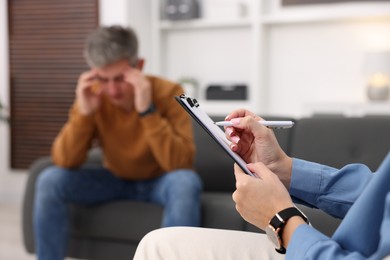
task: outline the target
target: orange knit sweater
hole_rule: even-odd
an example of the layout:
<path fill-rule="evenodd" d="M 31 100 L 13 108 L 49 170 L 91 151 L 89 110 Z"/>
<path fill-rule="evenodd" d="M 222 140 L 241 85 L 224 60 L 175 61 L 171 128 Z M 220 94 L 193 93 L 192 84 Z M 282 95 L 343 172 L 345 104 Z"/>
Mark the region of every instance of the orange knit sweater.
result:
<path fill-rule="evenodd" d="M 85 160 L 94 139 L 98 140 L 104 155 L 104 165 L 117 176 L 129 180 L 142 180 L 156 177 L 168 171 L 183 168 L 192 168 L 195 150 L 191 121 L 187 113 L 173 97 L 183 93 L 182 88 L 178 85 L 156 77 L 148 77 L 151 83 L 153 91 L 153 101 L 157 109 L 155 113 L 141 118 L 135 110 L 129 113 L 114 105 L 106 98 L 102 98 L 101 106 L 93 115 L 85 116 L 79 113 L 76 103 L 71 108 L 68 120 L 54 141 L 52 148 L 52 157 L 55 164 L 62 167 L 71 168 L 80 166 Z"/>

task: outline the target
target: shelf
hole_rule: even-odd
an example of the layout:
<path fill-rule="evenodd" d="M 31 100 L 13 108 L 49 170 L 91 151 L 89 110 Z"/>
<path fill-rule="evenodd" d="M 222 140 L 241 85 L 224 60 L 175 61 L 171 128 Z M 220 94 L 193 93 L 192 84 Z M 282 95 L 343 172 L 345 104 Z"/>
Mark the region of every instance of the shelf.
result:
<path fill-rule="evenodd" d="M 199 19 L 184 21 L 172 21 L 164 20 L 160 22 L 160 30 L 176 30 L 199 29 L 214 29 L 238 27 L 251 27 L 251 20 L 246 18 L 247 19 L 227 20 L 211 20 Z"/>
<path fill-rule="evenodd" d="M 377 4 L 372 6 L 360 5 L 355 6 L 349 5 L 345 5 L 322 8 L 301 8 L 303 9 L 296 8 L 289 10 L 283 10 L 274 14 L 265 15 L 260 18 L 262 24 L 268 25 L 279 24 L 322 22 L 333 22 L 354 21 L 358 21 L 372 19 L 378 20 L 379 19 L 390 19 L 390 5 L 386 3 L 381 5 Z"/>

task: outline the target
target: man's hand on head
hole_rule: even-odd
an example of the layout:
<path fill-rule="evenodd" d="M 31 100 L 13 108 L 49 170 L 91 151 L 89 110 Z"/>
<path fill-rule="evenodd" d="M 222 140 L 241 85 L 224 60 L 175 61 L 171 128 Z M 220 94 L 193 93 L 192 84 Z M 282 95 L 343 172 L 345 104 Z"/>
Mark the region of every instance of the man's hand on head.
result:
<path fill-rule="evenodd" d="M 142 71 L 136 68 L 129 66 L 124 73 L 125 81 L 133 87 L 134 91 L 134 105 L 137 112 L 141 113 L 147 110 L 152 102 L 152 91 L 151 84 Z"/>
<path fill-rule="evenodd" d="M 86 115 L 91 115 L 99 107 L 100 103 L 100 98 L 102 93 L 102 89 L 99 85 L 98 81 L 96 80 L 97 74 L 96 70 L 92 69 L 81 74 L 78 81 L 76 89 L 76 94 L 77 104 L 81 114 Z"/>

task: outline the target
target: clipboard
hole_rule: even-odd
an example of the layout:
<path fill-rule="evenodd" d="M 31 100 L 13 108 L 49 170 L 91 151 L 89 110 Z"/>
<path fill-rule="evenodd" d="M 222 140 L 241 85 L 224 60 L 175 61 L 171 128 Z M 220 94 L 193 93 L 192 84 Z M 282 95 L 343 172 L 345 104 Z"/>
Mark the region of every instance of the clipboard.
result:
<path fill-rule="evenodd" d="M 223 130 L 219 126 L 215 125 L 213 120 L 209 117 L 207 113 L 202 110 L 197 100 L 193 98 L 187 96 L 184 94 L 179 96 L 175 96 L 175 98 L 179 103 L 191 116 L 214 140 L 239 166 L 245 173 L 254 177 L 256 176 L 247 168 L 246 163 L 239 155 L 231 150 L 230 147 L 231 142 L 227 139 Z"/>

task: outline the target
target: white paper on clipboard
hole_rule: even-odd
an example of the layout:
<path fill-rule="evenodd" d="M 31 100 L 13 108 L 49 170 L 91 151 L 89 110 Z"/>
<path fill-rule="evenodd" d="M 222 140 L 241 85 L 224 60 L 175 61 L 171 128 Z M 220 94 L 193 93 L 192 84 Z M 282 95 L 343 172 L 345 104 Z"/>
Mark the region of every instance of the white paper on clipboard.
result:
<path fill-rule="evenodd" d="M 183 107 L 195 120 L 196 122 L 200 124 L 205 131 L 217 142 L 240 167 L 243 171 L 249 175 L 254 176 L 249 170 L 246 166 L 246 162 L 236 153 L 230 149 L 230 141 L 226 137 L 224 132 L 219 126 L 215 125 L 213 120 L 201 109 L 197 100 L 187 96 L 183 94 L 183 95 L 174 97 Z"/>

